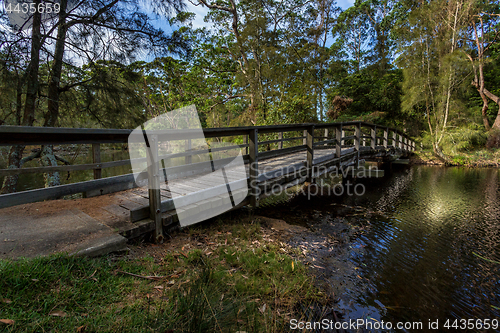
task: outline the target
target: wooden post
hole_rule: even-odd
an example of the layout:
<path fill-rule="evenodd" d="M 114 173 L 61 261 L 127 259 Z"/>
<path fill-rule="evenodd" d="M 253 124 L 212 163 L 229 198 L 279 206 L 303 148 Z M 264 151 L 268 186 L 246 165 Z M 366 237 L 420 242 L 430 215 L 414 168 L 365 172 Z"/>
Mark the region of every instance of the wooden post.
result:
<path fill-rule="evenodd" d="M 355 149 L 357 152 L 357 160 L 359 164 L 360 150 L 360 146 L 361 128 L 361 124 L 359 123 L 358 122 L 355 126 Z"/>
<path fill-rule="evenodd" d="M 371 148 L 374 149 L 376 148 L 376 139 L 377 141 L 376 136 L 376 126 L 373 126 L 371 129 Z"/>
<path fill-rule="evenodd" d="M 258 129 L 255 128 L 250 130 L 249 135 L 249 179 L 250 189 L 249 187 L 250 195 L 250 204 L 255 208 L 259 206 L 259 197 L 260 191 L 258 181 Z"/>
<path fill-rule="evenodd" d="M 307 145 L 307 131 L 309 130 L 304 130 L 303 133 L 303 138 L 304 136 L 303 141 L 303 145 Z"/>
<path fill-rule="evenodd" d="M 307 181 L 311 183 L 314 181 L 313 168 L 313 164 L 314 152 L 313 148 L 314 136 L 314 126 L 310 126 L 306 131 L 307 137 L 306 136 L 307 152 Z"/>
<path fill-rule="evenodd" d="M 149 166 L 148 171 L 148 184 L 149 196 L 150 214 L 150 218 L 155 221 L 155 235 L 154 239 L 156 243 L 163 243 L 163 229 L 161 215 L 161 205 L 160 182 L 160 174 L 158 156 L 158 139 L 156 135 L 151 135 L 149 142 L 149 146 L 147 150 L 148 162 Z"/>
<path fill-rule="evenodd" d="M 324 131 L 324 140 L 328 140 L 329 130 L 327 127 Z M 323 144 L 326 145 L 327 145 L 327 143 Z"/>
<path fill-rule="evenodd" d="M 394 148 L 398 148 L 397 145 L 397 134 L 394 130 L 393 132 L 393 144 L 392 144 Z"/>
<path fill-rule="evenodd" d="M 399 134 L 399 145 L 398 145 L 400 149 L 403 149 L 403 138 L 401 134 Z"/>
<path fill-rule="evenodd" d="M 248 144 L 249 140 L 248 135 L 243 135 L 244 144 L 247 145 L 248 145 Z M 249 153 L 249 147 L 247 146 L 245 149 L 245 155 L 248 155 Z"/>
<path fill-rule="evenodd" d="M 278 144 L 278 149 L 283 149 L 283 132 L 279 132 L 278 134 L 278 138 L 280 141 Z"/>
<path fill-rule="evenodd" d="M 192 148 L 192 141 L 191 139 L 187 139 L 185 142 L 185 150 L 186 152 L 190 152 Z M 185 156 L 185 164 L 192 164 L 192 155 L 187 155 L 189 156 Z"/>
<path fill-rule="evenodd" d="M 385 149 L 387 149 L 388 143 L 388 136 L 389 130 L 390 129 L 386 128 L 385 127 L 384 132 L 383 145 Z"/>
<path fill-rule="evenodd" d="M 101 155 L 100 144 L 98 143 L 93 143 L 92 145 L 92 149 L 93 163 L 101 163 Z M 100 168 L 96 169 L 94 169 L 94 179 L 101 179 L 102 177 L 102 169 Z"/>
<path fill-rule="evenodd" d="M 342 133 L 343 133 L 342 129 L 342 125 L 340 125 L 340 128 L 338 127 L 335 128 L 336 138 L 336 157 L 339 158 L 341 157 L 342 141 Z"/>

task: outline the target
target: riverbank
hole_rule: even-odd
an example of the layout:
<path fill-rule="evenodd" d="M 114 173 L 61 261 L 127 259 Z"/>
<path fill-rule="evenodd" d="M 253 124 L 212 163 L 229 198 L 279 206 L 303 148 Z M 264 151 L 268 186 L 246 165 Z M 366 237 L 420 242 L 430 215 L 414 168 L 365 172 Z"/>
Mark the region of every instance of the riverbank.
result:
<path fill-rule="evenodd" d="M 500 167 L 500 149 L 488 149 L 484 149 L 468 152 L 464 152 L 457 155 L 450 156 L 451 163 L 447 166 L 479 167 Z M 410 159 L 410 163 L 416 165 L 447 165 L 435 156 L 431 150 L 420 150 L 413 155 Z"/>
<path fill-rule="evenodd" d="M 324 270 L 322 259 L 328 255 L 338 254 L 352 235 L 341 220 L 328 224 L 337 231 L 327 237 L 302 226 L 290 225 L 283 220 L 251 215 L 247 212 L 227 213 L 221 218 L 173 234 L 171 239 L 163 245 L 141 244 L 131 245 L 129 253 L 94 259 L 69 257 L 64 255 L 14 261 L 0 260 L 0 287 L 2 291 L 0 302 L 0 329 L 10 332 L 28 332 L 43 331 L 66 332 L 70 331 L 85 332 L 141 332 L 152 331 L 178 332 L 211 331 L 280 332 L 288 330 L 290 319 L 304 320 L 308 318 L 335 317 L 332 307 L 335 296 L 328 290 L 322 289 L 315 274 Z M 338 231 L 338 237 L 330 236 Z"/>

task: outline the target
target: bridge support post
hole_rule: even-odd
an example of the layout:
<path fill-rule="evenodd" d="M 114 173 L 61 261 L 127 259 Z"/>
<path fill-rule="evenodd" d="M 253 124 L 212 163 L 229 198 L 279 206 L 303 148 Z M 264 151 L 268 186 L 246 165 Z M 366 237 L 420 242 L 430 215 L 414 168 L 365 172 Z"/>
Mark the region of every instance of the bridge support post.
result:
<path fill-rule="evenodd" d="M 336 138 L 336 157 L 339 158 L 341 157 L 342 139 L 342 133 L 343 133 L 342 129 L 342 125 L 339 125 L 341 126 L 335 128 Z M 339 163 L 340 165 L 340 162 Z"/>
<path fill-rule="evenodd" d="M 388 135 L 389 129 L 387 128 L 384 129 L 383 142 L 384 148 L 387 149 L 388 143 Z"/>
<path fill-rule="evenodd" d="M 98 143 L 93 143 L 92 145 L 92 149 L 93 163 L 101 163 L 101 155 L 100 144 Z M 102 169 L 100 168 L 96 169 L 95 168 L 93 172 L 94 174 L 94 179 L 101 179 L 102 175 Z"/>
<path fill-rule="evenodd" d="M 377 127 L 375 126 L 374 125 L 371 129 L 371 147 L 374 151 L 376 148 L 376 135 Z"/>
<path fill-rule="evenodd" d="M 258 182 L 258 129 L 251 129 L 248 136 L 249 138 L 249 180 L 250 188 L 249 186 L 250 194 L 250 204 L 255 208 L 259 206 L 259 195 L 260 190 Z"/>
<path fill-rule="evenodd" d="M 313 163 L 314 153 L 313 147 L 314 137 L 314 126 L 310 126 L 307 130 L 306 136 L 307 154 L 307 181 L 311 183 L 315 182 L 314 181 Z"/>
<path fill-rule="evenodd" d="M 393 137 L 392 142 L 393 140 L 393 146 L 394 148 L 398 148 L 397 141 L 397 135 L 395 131 L 393 131 Z"/>
<path fill-rule="evenodd" d="M 149 142 L 149 149 L 147 149 L 148 165 L 149 165 L 148 172 L 148 187 L 149 197 L 150 217 L 155 223 L 155 232 L 154 237 L 155 243 L 162 243 L 164 238 L 163 235 L 163 228 L 161 216 L 161 205 L 160 182 L 160 175 L 158 155 L 158 137 L 155 135 L 151 135 Z"/>
<path fill-rule="evenodd" d="M 327 127 L 324 131 L 324 140 L 328 140 L 329 133 L 329 129 Z M 329 144 L 325 143 L 324 146 L 325 144 L 325 146 Z"/>
<path fill-rule="evenodd" d="M 278 139 L 280 140 L 278 144 L 278 149 L 283 149 L 283 132 L 279 132 L 278 135 Z"/>

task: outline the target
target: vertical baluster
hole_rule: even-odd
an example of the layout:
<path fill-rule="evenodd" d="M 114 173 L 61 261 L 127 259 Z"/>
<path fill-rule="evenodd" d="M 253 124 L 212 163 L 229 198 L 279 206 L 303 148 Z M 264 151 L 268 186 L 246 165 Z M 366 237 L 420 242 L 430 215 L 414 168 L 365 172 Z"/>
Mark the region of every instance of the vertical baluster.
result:
<path fill-rule="evenodd" d="M 100 144 L 98 143 L 93 143 L 92 146 L 92 151 L 93 163 L 101 163 L 101 153 Z M 94 179 L 101 179 L 102 177 L 102 169 L 100 168 L 96 169 L 94 169 Z"/>
<path fill-rule="evenodd" d="M 150 216 L 155 222 L 155 243 L 163 243 L 163 229 L 161 217 L 161 204 L 160 183 L 160 179 L 158 153 L 158 137 L 155 135 L 151 135 L 149 139 L 149 148 L 147 149 L 148 163 L 148 186 L 149 194 Z"/>
<path fill-rule="evenodd" d="M 249 131 L 249 168 L 250 198 L 250 202 L 253 207 L 259 207 L 259 197 L 260 191 L 258 181 L 258 131 L 256 128 Z"/>
<path fill-rule="evenodd" d="M 307 137 L 306 135 L 307 153 L 307 167 L 308 171 L 307 177 L 307 181 L 312 183 L 314 180 L 313 165 L 314 151 L 313 147 L 314 137 L 314 126 L 310 126 L 306 131 Z"/>
<path fill-rule="evenodd" d="M 190 153 L 192 149 L 192 141 L 191 139 L 187 139 L 185 142 L 185 151 Z M 185 164 L 191 164 L 192 162 L 192 155 L 187 155 L 189 156 L 185 156 Z"/>
<path fill-rule="evenodd" d="M 373 126 L 371 129 L 371 148 L 374 149 L 376 148 L 376 130 L 377 130 L 376 126 Z"/>
<path fill-rule="evenodd" d="M 340 125 L 340 128 L 338 127 L 335 128 L 336 138 L 336 157 L 339 158 L 340 158 L 341 155 L 342 143 L 343 134 L 342 125 Z"/>
<path fill-rule="evenodd" d="M 387 149 L 388 143 L 388 139 L 389 129 L 387 128 L 384 129 L 384 133 L 383 144 L 385 149 Z"/>

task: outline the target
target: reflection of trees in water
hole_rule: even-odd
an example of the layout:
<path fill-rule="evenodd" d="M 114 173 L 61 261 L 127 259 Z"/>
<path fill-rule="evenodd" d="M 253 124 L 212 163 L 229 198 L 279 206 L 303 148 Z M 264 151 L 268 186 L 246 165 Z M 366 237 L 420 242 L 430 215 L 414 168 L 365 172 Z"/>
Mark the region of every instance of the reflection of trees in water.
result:
<path fill-rule="evenodd" d="M 498 198 L 500 172 L 496 169 L 484 169 L 486 176 L 480 185 L 483 190 L 485 202 L 482 208 L 483 212 L 482 216 L 481 235 L 478 240 L 477 252 L 481 255 L 490 259 L 500 261 L 500 206 Z M 491 305 L 496 306 L 500 306 L 500 278 L 498 274 L 500 270 L 500 265 L 477 258 L 476 257 L 478 274 L 482 280 L 475 287 L 475 294 L 484 295 Z"/>
<path fill-rule="evenodd" d="M 395 310 L 390 314 L 402 319 L 415 319 L 415 311 L 423 318 L 450 318 L 462 316 L 493 316 L 491 304 L 498 305 L 499 286 L 497 273 L 500 268 L 492 263 L 486 263 L 473 256 L 471 252 L 477 250 L 493 255 L 499 255 L 499 233 L 498 170 L 476 170 L 417 167 L 408 173 L 395 175 L 379 192 L 374 208 L 391 214 L 389 219 L 378 217 L 370 233 L 363 238 L 375 248 L 367 252 L 363 260 L 369 267 L 365 275 L 377 291 L 376 299 Z"/>
<path fill-rule="evenodd" d="M 377 200 L 376 205 L 376 209 L 385 212 L 392 210 L 390 208 L 394 206 L 396 202 L 399 202 L 402 195 L 407 189 L 413 178 L 415 171 L 414 167 L 410 169 L 404 171 L 408 172 L 398 174 L 392 178 L 388 186 L 384 190 L 384 192 L 381 197 Z"/>

